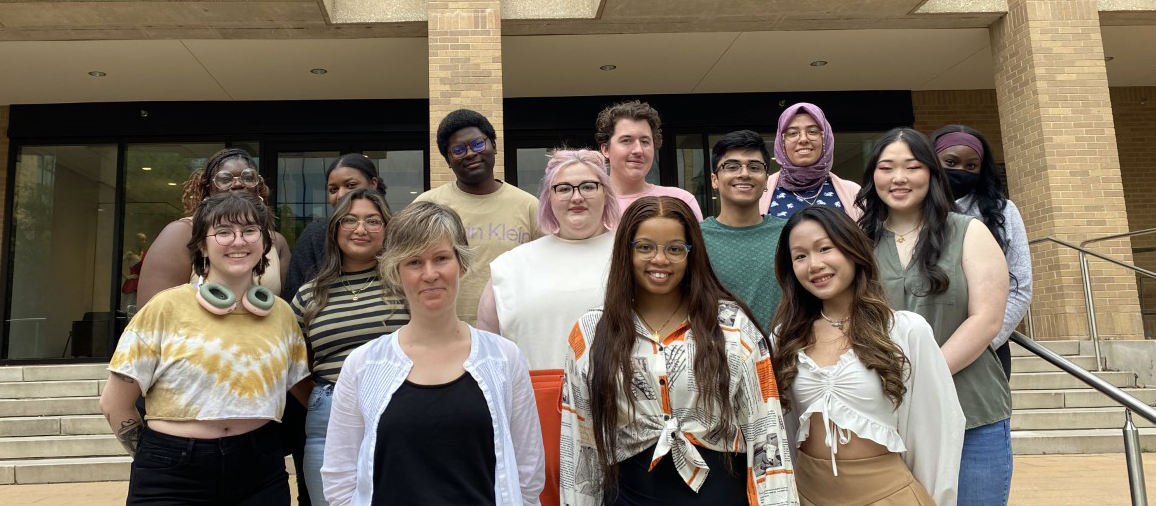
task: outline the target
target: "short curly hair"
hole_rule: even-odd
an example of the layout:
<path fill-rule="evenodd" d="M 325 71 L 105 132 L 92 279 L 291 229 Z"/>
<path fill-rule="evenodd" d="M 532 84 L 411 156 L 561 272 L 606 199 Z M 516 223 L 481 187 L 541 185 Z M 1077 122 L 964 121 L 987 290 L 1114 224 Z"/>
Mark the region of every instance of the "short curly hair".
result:
<path fill-rule="evenodd" d="M 597 115 L 595 140 L 599 148 L 609 142 L 614 133 L 617 122 L 621 119 L 629 119 L 637 121 L 646 120 L 652 131 L 653 144 L 656 150 L 661 148 L 662 142 L 661 120 L 657 111 L 647 103 L 635 100 L 616 103 L 604 109 Z"/>
<path fill-rule="evenodd" d="M 478 128 L 496 147 L 497 135 L 493 126 L 485 116 L 475 111 L 467 109 L 458 109 L 447 114 L 439 124 L 436 135 L 437 146 L 441 155 L 446 157 L 449 147 L 449 138 L 457 132 L 465 128 L 474 127 Z"/>

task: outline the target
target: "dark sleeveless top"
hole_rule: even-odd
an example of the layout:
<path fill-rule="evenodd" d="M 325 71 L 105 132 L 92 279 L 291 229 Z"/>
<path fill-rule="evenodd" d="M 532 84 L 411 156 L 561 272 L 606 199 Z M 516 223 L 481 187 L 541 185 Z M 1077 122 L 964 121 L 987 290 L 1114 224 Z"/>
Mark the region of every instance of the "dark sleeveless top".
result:
<path fill-rule="evenodd" d="M 964 239 L 969 223 L 975 218 L 951 212 L 947 219 L 948 236 L 945 248 L 937 264 L 948 277 L 950 284 L 946 292 L 927 296 L 927 280 L 913 257 L 906 270 L 901 266 L 893 233 L 885 229 L 875 249 L 881 280 L 892 309 L 911 311 L 923 316 L 932 327 L 936 341 L 941 347 L 968 316 L 968 286 L 962 265 Z M 1011 416 L 1011 396 L 1008 381 L 996 352 L 989 346 L 985 346 L 983 353 L 971 364 L 953 376 L 960 403 L 965 415 L 968 429 L 1004 420 Z"/>
<path fill-rule="evenodd" d="M 745 452 L 729 454 L 700 447 L 696 448 L 711 471 L 697 493 L 684 482 L 673 462 L 673 455 L 666 455 L 650 470 L 651 460 L 656 447 L 652 446 L 619 463 L 619 480 L 617 493 L 607 492 L 604 504 L 611 506 L 748 506 L 746 475 L 747 465 Z M 733 472 L 728 472 L 727 459 Z"/>
<path fill-rule="evenodd" d="M 492 417 L 481 389 L 471 374 L 467 372 L 456 380 L 442 385 L 420 385 L 405 381 L 392 396 L 378 423 L 374 460 L 372 504 L 396 506 L 495 506 L 495 471 L 496 463 Z"/>

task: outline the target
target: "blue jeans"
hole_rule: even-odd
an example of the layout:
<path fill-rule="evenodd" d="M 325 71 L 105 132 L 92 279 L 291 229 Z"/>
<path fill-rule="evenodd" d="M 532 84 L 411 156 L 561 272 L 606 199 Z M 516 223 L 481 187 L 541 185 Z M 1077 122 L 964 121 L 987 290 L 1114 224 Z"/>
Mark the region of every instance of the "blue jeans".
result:
<path fill-rule="evenodd" d="M 310 396 L 305 422 L 304 477 L 312 506 L 329 506 L 324 496 L 324 490 L 320 470 L 323 463 L 326 435 L 332 404 L 333 384 L 318 383 L 314 388 Z"/>
<path fill-rule="evenodd" d="M 1010 434 L 1010 421 L 1006 419 L 998 422 L 965 430 L 958 489 L 958 506 L 1006 506 L 1009 499 L 1013 462 Z"/>

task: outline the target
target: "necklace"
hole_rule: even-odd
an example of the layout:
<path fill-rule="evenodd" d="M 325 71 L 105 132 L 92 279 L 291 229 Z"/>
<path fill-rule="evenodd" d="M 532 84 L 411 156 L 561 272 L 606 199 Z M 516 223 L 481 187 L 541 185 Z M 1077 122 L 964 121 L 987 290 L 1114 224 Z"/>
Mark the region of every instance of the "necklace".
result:
<path fill-rule="evenodd" d="M 356 302 L 359 300 L 359 293 L 367 289 L 373 281 L 377 279 L 376 275 L 369 278 L 365 284 L 360 288 L 355 289 L 348 286 L 345 279 L 342 280 L 342 284 L 352 295 L 352 300 Z"/>
<path fill-rule="evenodd" d="M 821 194 L 821 186 L 816 192 L 816 194 L 808 200 L 797 193 L 793 191 L 791 192 L 798 200 L 803 202 L 809 206 L 813 205 L 818 198 Z"/>
<path fill-rule="evenodd" d="M 644 326 L 652 335 L 655 341 L 661 342 L 661 338 L 659 331 L 665 328 L 669 324 L 673 317 L 680 310 L 682 306 L 681 302 L 674 310 L 666 320 L 661 327 L 653 328 L 639 312 L 638 315 Z"/>
<path fill-rule="evenodd" d="M 919 224 L 910 230 L 904 233 L 900 233 L 892 231 L 896 237 L 896 242 L 901 244 L 901 243 L 905 242 L 905 236 L 914 232 L 921 229 L 922 224 Z"/>
<path fill-rule="evenodd" d="M 830 318 L 821 310 L 820 313 L 822 318 L 825 320 L 833 327 L 841 330 L 844 326 L 845 322 L 849 321 L 849 315 L 842 318 L 838 320 L 833 320 Z"/>

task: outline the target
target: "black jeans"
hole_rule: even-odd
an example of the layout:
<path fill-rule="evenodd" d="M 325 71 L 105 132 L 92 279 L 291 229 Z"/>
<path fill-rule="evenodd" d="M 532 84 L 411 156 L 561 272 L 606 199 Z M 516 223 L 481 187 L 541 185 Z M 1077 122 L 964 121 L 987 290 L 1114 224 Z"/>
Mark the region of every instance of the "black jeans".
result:
<path fill-rule="evenodd" d="M 290 504 L 288 481 L 282 448 L 276 424 L 271 422 L 250 433 L 216 439 L 197 439 L 172 436 L 147 429 L 143 434 L 133 462 L 126 506 L 146 505 L 150 506 L 189 505 L 286 506 Z"/>

